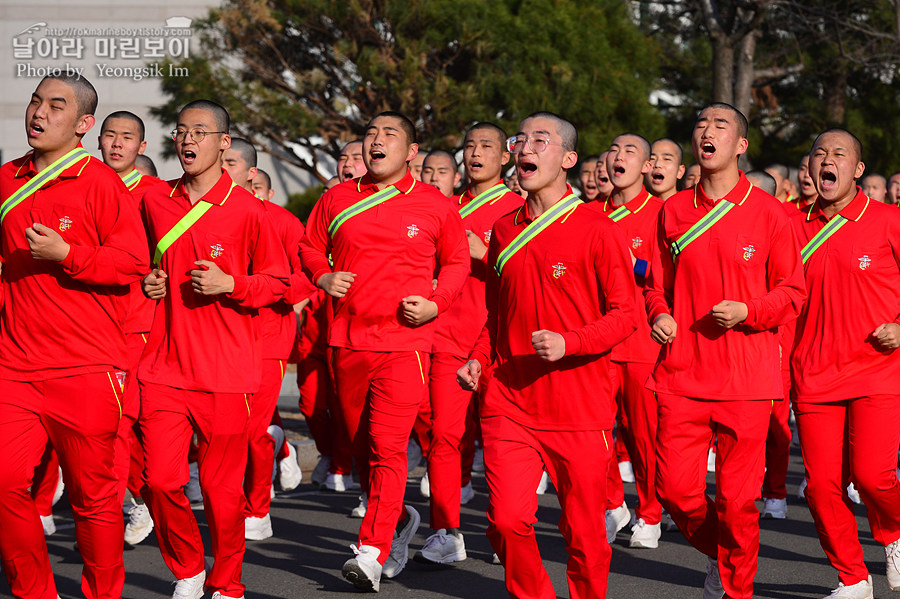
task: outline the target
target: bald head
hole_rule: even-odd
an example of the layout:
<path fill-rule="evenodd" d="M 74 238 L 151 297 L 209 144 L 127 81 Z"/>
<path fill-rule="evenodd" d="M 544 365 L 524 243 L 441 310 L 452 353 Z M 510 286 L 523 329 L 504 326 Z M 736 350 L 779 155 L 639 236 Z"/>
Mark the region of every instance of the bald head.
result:
<path fill-rule="evenodd" d="M 85 78 L 76 72 L 67 70 L 59 74 L 48 75 L 42 79 L 42 82 L 49 79 L 62 82 L 69 86 L 73 91 L 76 99 L 76 103 L 78 110 L 78 117 L 95 114 L 98 103 L 98 96 L 94 86 Z"/>
<path fill-rule="evenodd" d="M 552 121 L 556 127 L 556 132 L 562 139 L 563 148 L 567 151 L 576 151 L 578 141 L 576 128 L 571 122 L 553 112 L 542 111 L 531 114 L 522 121 L 522 123 L 534 118 L 542 118 Z"/>

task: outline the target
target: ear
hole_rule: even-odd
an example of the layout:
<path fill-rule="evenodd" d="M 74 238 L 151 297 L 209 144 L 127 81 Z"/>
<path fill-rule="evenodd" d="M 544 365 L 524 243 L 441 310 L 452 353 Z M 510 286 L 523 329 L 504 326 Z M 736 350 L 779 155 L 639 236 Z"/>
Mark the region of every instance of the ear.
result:
<path fill-rule="evenodd" d="M 577 152 L 573 151 L 566 151 L 562 162 L 562 168 L 568 170 L 572 168 L 576 165 L 578 161 L 578 157 Z"/>
<path fill-rule="evenodd" d="M 147 143 L 146 141 L 142 141 L 139 146 L 138 153 L 138 155 L 143 155 L 146 149 Z"/>
<path fill-rule="evenodd" d="M 642 167 L 641 172 L 642 174 L 646 174 L 650 172 L 652 168 L 652 162 L 649 160 L 647 160 Z"/>
<path fill-rule="evenodd" d="M 855 171 L 854 179 L 855 179 L 859 180 L 865 171 L 865 165 L 861 160 L 857 165 Z"/>
<path fill-rule="evenodd" d="M 738 143 L 737 154 L 738 156 L 743 155 L 747 151 L 749 144 L 748 139 L 742 137 Z"/>
<path fill-rule="evenodd" d="M 248 180 L 251 181 L 255 178 L 258 172 L 258 168 L 256 167 L 250 167 L 248 170 Z"/>
<path fill-rule="evenodd" d="M 95 123 L 95 119 L 94 115 L 86 114 L 79 118 L 76 124 L 75 128 L 75 132 L 80 138 L 84 135 L 93 127 Z M 99 136 L 98 139 L 99 142 Z"/>
<path fill-rule="evenodd" d="M 231 138 L 229 134 L 223 134 L 220 140 L 219 150 L 223 152 L 231 147 Z"/>
<path fill-rule="evenodd" d="M 456 188 L 459 184 L 461 180 L 461 175 L 458 171 L 455 175 L 454 180 L 454 188 Z"/>
<path fill-rule="evenodd" d="M 418 144 L 413 143 L 408 146 L 408 152 L 406 161 L 407 163 L 413 160 L 417 156 L 418 152 Z"/>
<path fill-rule="evenodd" d="M 504 165 L 508 164 L 511 158 L 511 154 L 507 151 L 504 150 L 501 155 L 501 165 Z M 505 145 L 505 139 L 504 141 L 504 147 Z"/>
<path fill-rule="evenodd" d="M 273 189 L 269 189 L 267 196 L 267 201 L 268 199 L 270 202 L 274 195 L 274 191 Z"/>
<path fill-rule="evenodd" d="M 676 180 L 681 180 L 686 172 L 686 168 L 683 164 L 679 166 L 677 171 Z"/>

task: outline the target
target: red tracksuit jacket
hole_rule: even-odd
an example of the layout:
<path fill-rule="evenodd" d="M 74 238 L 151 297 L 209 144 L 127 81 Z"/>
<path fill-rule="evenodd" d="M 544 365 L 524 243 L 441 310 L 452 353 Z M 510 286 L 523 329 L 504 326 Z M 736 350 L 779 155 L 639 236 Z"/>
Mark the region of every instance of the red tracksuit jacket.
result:
<path fill-rule="evenodd" d="M 434 340 L 433 352 L 445 352 L 465 358 L 476 343 L 487 318 L 487 309 L 485 303 L 485 283 L 489 274 L 494 273 L 484 260 L 469 259 L 471 270 L 460 295 L 440 317 L 437 322 Z M 485 244 L 489 244 L 494 223 L 502 216 L 521 207 L 524 201 L 522 197 L 512 192 L 508 192 L 462 219 L 464 229 L 478 234 Z M 456 199 L 456 209 L 460 210 L 472 201 L 473 197 L 467 190 Z"/>
<path fill-rule="evenodd" d="M 648 387 L 654 391 L 695 398 L 729 400 L 775 399 L 784 397 L 778 341 L 778 328 L 796 317 L 806 296 L 797 241 L 783 208 L 776 199 L 755 187 L 741 174 L 739 182 L 724 198 L 738 205 L 687 247 L 673 263 L 670 246 L 715 206 L 716 201 L 707 197 L 699 184 L 672 197 L 663 205 L 645 298 L 650 322 L 663 313 L 672 314 L 678 326 L 674 342 L 663 346 Z M 747 320 L 729 330 L 721 328 L 709 313 L 722 300 L 745 302 L 748 308 Z"/>
<path fill-rule="evenodd" d="M 129 295 L 129 305 L 124 328 L 126 334 L 146 333 L 150 331 L 155 310 L 156 302 L 146 297 L 142 289 L 142 281 L 138 280 L 131 284 Z M 155 177 L 144 175 L 134 184 L 128 188 L 134 199 L 136 207 L 139 211 L 145 192 L 156 185 L 165 183 L 160 179 Z M 145 273 L 151 271 L 149 260 L 145 268 Z"/>
<path fill-rule="evenodd" d="M 425 297 L 437 303 L 439 315 L 446 310 L 465 282 L 469 272 L 469 249 L 458 210 L 435 187 L 417 182 L 408 173 L 396 186 L 402 193 L 346 221 L 331 239 L 327 227 L 340 212 L 376 192 L 376 187 L 368 175 L 338 185 L 326 192 L 314 208 L 307 223 L 306 235 L 301 243 L 301 258 L 305 270 L 315 284 L 323 274 L 332 272 L 327 255 L 333 258 L 333 271 L 351 272 L 358 275 L 344 298 L 333 298 L 334 316 L 329 328 L 329 345 L 359 350 L 378 351 L 432 350 L 434 322 L 418 327 L 409 326 L 402 317 L 401 298 L 412 295 Z M 439 270 L 437 287 L 433 288 L 434 273 Z"/>
<path fill-rule="evenodd" d="M 523 426 L 541 430 L 605 430 L 613 427 L 616 408 L 609 372 L 609 351 L 637 328 L 631 262 L 622 231 L 608 219 L 581 204 L 571 214 L 551 224 L 507 261 L 500 277 L 493 269 L 499 255 L 531 221 L 526 205 L 495 222 L 487 255 L 492 269 L 487 281 L 487 324 L 470 356 L 486 367 L 494 361 L 491 381 L 482 404 L 481 417 L 505 416 Z M 567 354 L 558 362 L 548 363 L 536 355 L 531 342 L 532 332 L 543 329 L 563 334 Z"/>
<path fill-rule="evenodd" d="M 299 245 L 304 233 L 304 227 L 298 218 L 286 209 L 265 200 L 263 205 L 268 215 L 278 240 L 284 249 L 290 268 L 289 286 L 282 300 L 260 309 L 262 359 L 280 359 L 285 360 L 289 357 L 294 346 L 297 335 L 297 319 L 292 306 L 315 293 L 316 289 L 309 281 L 302 269 L 299 253 Z"/>
<path fill-rule="evenodd" d="M 881 323 L 900 322 L 900 211 L 895 207 L 871 200 L 860 190 L 852 201 L 839 214 L 849 220 L 810 256 L 804 267 L 809 296 L 797 322 L 797 337 L 791 360 L 794 389 L 799 400 L 810 402 L 826 402 L 875 395 L 898 395 L 897 382 L 900 378 L 900 352 L 881 349 L 871 334 Z M 802 247 L 828 223 L 817 202 L 803 212 L 796 213 L 791 220 Z"/>
<path fill-rule="evenodd" d="M 649 193 L 642 187 L 638 194 L 623 205 L 632 213 L 617 222 L 623 232 L 630 251 L 636 259 L 633 278 L 638 317 L 637 331 L 612 349 L 611 359 L 616 362 L 655 363 L 658 357 L 660 348 L 651 338 L 643 292 L 646 285 L 653 245 L 663 201 Z M 618 208 L 606 199 L 585 204 L 590 208 L 595 209 L 608 216 Z"/>
<path fill-rule="evenodd" d="M 168 276 L 166 297 L 158 303 L 148 344 L 138 370 L 138 378 L 147 382 L 196 391 L 230 393 L 254 393 L 259 387 L 261 366 L 260 331 L 257 308 L 274 303 L 284 297 L 289 278 L 289 269 L 283 247 L 260 200 L 244 189 L 234 185 L 224 169 L 220 179 L 200 200 L 214 205 L 164 253 L 159 266 Z M 191 209 L 192 204 L 180 179 L 150 189 L 144 196 L 143 214 L 151 249 Z M 209 260 L 234 277 L 234 290 L 228 295 L 206 296 L 193 292 L 190 273 L 197 260 Z"/>
<path fill-rule="evenodd" d="M 145 274 L 148 259 L 145 235 L 133 199 L 115 171 L 95 158 L 85 158 L 62 172 L 60 176 L 14 207 L 3 221 L 0 239 L 3 262 L 2 283 L 4 310 L 0 323 L 0 377 L 20 381 L 31 381 L 103 371 L 115 368 L 124 370 L 128 364 L 123 328 L 128 307 L 128 285 Z M 32 259 L 24 230 L 36 222 L 55 229 L 71 247 L 68 254 L 61 263 Z M 29 154 L 3 165 L 0 171 L 0 200 L 8 198 L 36 174 Z"/>

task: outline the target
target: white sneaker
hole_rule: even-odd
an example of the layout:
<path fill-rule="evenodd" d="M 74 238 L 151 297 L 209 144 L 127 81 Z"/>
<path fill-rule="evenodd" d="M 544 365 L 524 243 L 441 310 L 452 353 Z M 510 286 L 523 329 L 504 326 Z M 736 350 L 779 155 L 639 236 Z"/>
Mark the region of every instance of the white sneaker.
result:
<path fill-rule="evenodd" d="M 44 535 L 49 536 L 55 533 L 57 530 L 54 520 L 54 516 L 52 514 L 45 516 L 40 516 L 41 522 L 43 527 Z"/>
<path fill-rule="evenodd" d="M 651 525 L 646 523 L 643 518 L 639 518 L 632 527 L 632 535 L 628 546 L 634 548 L 648 548 L 653 549 L 658 548 L 658 542 L 661 535 L 661 527 L 659 523 Z"/>
<path fill-rule="evenodd" d="M 870 575 L 867 580 L 864 580 L 852 585 L 846 586 L 840 582 L 837 588 L 824 599 L 874 599 L 872 580 Z"/>
<path fill-rule="evenodd" d="M 625 527 L 630 521 L 631 515 L 624 501 L 622 505 L 612 510 L 606 510 L 605 517 L 608 543 L 612 544 L 615 540 L 618 531 Z"/>
<path fill-rule="evenodd" d="M 886 546 L 885 547 L 887 582 L 892 591 L 896 591 L 900 590 L 900 539 Z"/>
<path fill-rule="evenodd" d="M 848 496 L 853 503 L 857 504 L 861 504 L 861 499 L 859 493 L 855 488 L 854 484 L 851 482 L 848 486 L 846 490 Z"/>
<path fill-rule="evenodd" d="M 461 488 L 460 499 L 460 505 L 465 505 L 471 501 L 475 497 L 475 493 L 471 481 Z"/>
<path fill-rule="evenodd" d="M 171 599 L 202 599 L 204 592 L 204 586 L 206 578 L 205 570 L 190 578 L 180 579 L 175 582 L 175 589 Z"/>
<path fill-rule="evenodd" d="M 190 477 L 189 481 L 185 487 L 185 494 L 190 503 L 195 504 L 203 502 L 203 498 L 199 480 L 199 467 L 197 462 L 190 462 L 189 467 Z"/>
<path fill-rule="evenodd" d="M 372 546 L 362 545 L 358 548 L 354 545 L 350 545 L 356 557 L 346 560 L 342 568 L 342 576 L 357 588 L 364 590 L 378 592 L 382 573 L 382 566 L 378 563 L 377 559 L 380 554 L 380 550 Z"/>
<path fill-rule="evenodd" d="M 409 545 L 420 523 L 420 515 L 411 505 L 404 505 L 407 516 L 406 522 L 398 534 L 396 531 L 391 546 L 390 553 L 383 567 L 382 571 L 383 575 L 389 578 L 393 578 L 399 574 L 405 567 L 408 560 L 408 551 Z"/>
<path fill-rule="evenodd" d="M 271 521 L 270 514 L 267 514 L 263 517 L 245 517 L 245 540 L 263 540 L 273 536 L 273 531 Z"/>
<path fill-rule="evenodd" d="M 544 495 L 549 485 L 549 476 L 547 472 L 543 470 L 542 476 L 539 482 L 536 492 L 539 495 Z"/>
<path fill-rule="evenodd" d="M 129 517 L 128 522 L 125 527 L 124 538 L 125 542 L 133 546 L 138 544 L 147 538 L 153 529 L 154 523 L 150 514 L 148 507 L 143 503 L 138 504 L 133 498 L 132 501 L 133 506 L 129 513 Z"/>
<path fill-rule="evenodd" d="M 421 480 L 419 486 L 421 495 L 425 498 L 431 498 L 430 483 L 427 471 L 427 469 Z"/>
<path fill-rule="evenodd" d="M 317 464 L 312 472 L 310 476 L 310 481 L 314 484 L 321 486 L 325 484 L 328 475 L 332 460 L 330 456 L 326 456 L 320 455 Z"/>
<path fill-rule="evenodd" d="M 63 476 L 61 467 L 58 467 L 58 480 L 57 484 L 52 500 L 52 506 L 56 505 L 60 499 L 65 489 L 65 485 L 63 480 Z"/>
<path fill-rule="evenodd" d="M 632 462 L 630 461 L 624 461 L 622 462 L 618 462 L 618 466 L 622 482 L 627 483 L 634 483 L 635 479 Z"/>
<path fill-rule="evenodd" d="M 484 455 L 481 447 L 476 448 L 472 468 L 472 472 L 484 472 Z"/>
<path fill-rule="evenodd" d="M 358 488 L 359 485 L 353 482 L 352 474 L 346 474 L 332 473 L 328 472 L 323 486 L 328 490 L 336 492 L 345 492 L 354 488 Z"/>
<path fill-rule="evenodd" d="M 721 581 L 717 560 L 708 557 L 707 568 L 707 576 L 704 584 L 703 599 L 722 599 L 724 596 L 724 590 Z"/>
<path fill-rule="evenodd" d="M 707 467 L 707 472 L 711 473 L 715 473 L 716 451 L 711 447 L 708 452 Z"/>
<path fill-rule="evenodd" d="M 367 510 L 367 502 L 368 498 L 366 493 L 362 493 L 359 497 L 360 502 L 359 505 L 351 510 L 350 517 L 360 519 L 364 518 L 366 514 Z"/>
<path fill-rule="evenodd" d="M 289 454 L 283 459 L 278 461 L 279 479 L 279 483 L 283 491 L 290 491 L 298 487 L 302 479 L 302 472 L 297 459 L 297 451 L 292 443 L 285 442 Z"/>
<path fill-rule="evenodd" d="M 666 532 L 679 531 L 678 526 L 669 514 L 666 514 L 667 519 L 666 526 Z"/>
<path fill-rule="evenodd" d="M 798 499 L 805 501 L 806 499 L 805 493 L 808 485 L 805 475 L 799 486 L 797 495 Z"/>
<path fill-rule="evenodd" d="M 467 558 L 464 541 L 462 534 L 457 535 L 447 534 L 446 529 L 439 529 L 437 532 L 428 537 L 423 547 L 417 556 L 417 560 L 437 564 L 445 564 L 463 561 Z"/>
<path fill-rule="evenodd" d="M 238 598 L 233 598 L 222 594 L 218 591 L 217 591 L 212 594 L 212 599 L 245 599 L 244 595 Z"/>
<path fill-rule="evenodd" d="M 787 509 L 786 499 L 782 498 L 781 499 L 775 498 L 764 498 L 764 509 L 762 514 L 762 518 L 782 519 L 786 519 Z"/>
<path fill-rule="evenodd" d="M 501 561 L 497 553 L 493 553 L 491 563 L 494 565 L 502 565 Z"/>

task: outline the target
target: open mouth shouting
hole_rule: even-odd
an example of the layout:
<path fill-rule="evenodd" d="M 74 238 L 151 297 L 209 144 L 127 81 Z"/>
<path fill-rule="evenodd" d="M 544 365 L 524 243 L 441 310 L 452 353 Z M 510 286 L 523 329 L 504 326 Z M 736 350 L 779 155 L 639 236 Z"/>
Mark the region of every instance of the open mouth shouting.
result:
<path fill-rule="evenodd" d="M 479 161 L 472 161 L 469 166 L 469 170 L 473 172 L 478 172 L 483 168 L 483 164 Z"/>
<path fill-rule="evenodd" d="M 518 165 L 518 174 L 520 181 L 527 179 L 532 176 L 537 172 L 537 165 L 529 160 L 522 158 Z"/>
<path fill-rule="evenodd" d="M 45 130 L 33 120 L 29 127 L 28 132 L 29 137 L 39 137 Z"/>
<path fill-rule="evenodd" d="M 665 181 L 665 177 L 664 173 L 660 170 L 655 169 L 651 173 L 651 179 L 654 184 L 662 185 Z"/>
<path fill-rule="evenodd" d="M 626 169 L 624 165 L 620 163 L 616 163 L 613 167 L 613 177 L 618 178 L 622 176 L 626 173 Z"/>
<path fill-rule="evenodd" d="M 184 165 L 189 165 L 194 163 L 196 159 L 196 153 L 191 150 L 183 150 L 181 154 L 182 161 Z"/>
<path fill-rule="evenodd" d="M 705 159 L 710 159 L 714 156 L 716 152 L 716 148 L 714 144 L 710 141 L 702 141 L 700 145 L 700 149 L 701 157 Z"/>
<path fill-rule="evenodd" d="M 386 159 L 386 154 L 383 150 L 379 149 L 372 148 L 369 153 L 372 164 L 377 164 L 381 162 Z"/>
<path fill-rule="evenodd" d="M 837 174 L 833 168 L 834 167 L 823 167 L 819 174 L 819 189 L 823 192 L 827 192 L 836 189 L 837 185 Z"/>

